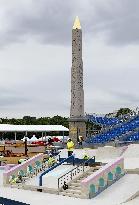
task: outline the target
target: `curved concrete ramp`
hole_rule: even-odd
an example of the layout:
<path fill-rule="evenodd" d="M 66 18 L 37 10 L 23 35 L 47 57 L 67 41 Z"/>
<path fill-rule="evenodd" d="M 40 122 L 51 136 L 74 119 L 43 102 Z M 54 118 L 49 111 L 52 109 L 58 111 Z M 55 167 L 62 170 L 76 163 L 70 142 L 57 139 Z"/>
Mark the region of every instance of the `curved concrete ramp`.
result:
<path fill-rule="evenodd" d="M 136 199 L 130 200 L 130 201 L 126 203 L 122 203 L 121 205 L 138 205 L 139 203 L 139 196 L 135 198 Z"/>
<path fill-rule="evenodd" d="M 98 195 L 98 196 L 93 199 L 92 198 L 94 204 L 96 205 L 100 205 L 102 202 L 103 200 L 103 204 L 116 205 L 123 203 L 131 199 L 133 195 L 135 195 L 139 190 L 139 175 L 133 174 L 127 174 L 118 181 L 114 184 L 109 187 L 104 191 Z"/>

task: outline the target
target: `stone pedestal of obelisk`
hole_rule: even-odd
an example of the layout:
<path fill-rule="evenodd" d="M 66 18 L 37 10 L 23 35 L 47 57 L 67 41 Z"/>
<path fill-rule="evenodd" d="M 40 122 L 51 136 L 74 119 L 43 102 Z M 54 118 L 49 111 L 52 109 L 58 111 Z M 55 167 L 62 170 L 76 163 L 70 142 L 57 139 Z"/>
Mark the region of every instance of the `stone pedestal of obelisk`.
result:
<path fill-rule="evenodd" d="M 71 106 L 70 110 L 69 129 L 69 137 L 73 140 L 75 144 L 77 144 L 79 135 L 80 136 L 83 136 L 84 139 L 86 136 L 86 126 L 84 114 L 84 99 L 83 80 L 83 70 L 82 51 L 82 32 L 79 19 L 80 18 L 76 17 L 72 31 L 72 59 L 71 78 Z"/>

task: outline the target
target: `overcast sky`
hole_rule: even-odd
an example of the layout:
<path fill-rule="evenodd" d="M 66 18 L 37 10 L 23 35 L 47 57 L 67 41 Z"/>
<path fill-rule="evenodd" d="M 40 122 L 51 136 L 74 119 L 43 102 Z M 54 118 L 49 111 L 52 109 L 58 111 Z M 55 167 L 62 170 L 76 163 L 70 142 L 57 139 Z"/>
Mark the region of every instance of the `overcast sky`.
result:
<path fill-rule="evenodd" d="M 70 104 L 70 81 L 71 59 L 71 32 L 75 16 L 78 15 L 80 19 L 83 33 L 83 52 L 84 74 L 85 110 L 88 113 L 108 113 L 123 107 L 136 108 L 139 104 L 139 31 L 139 0 L 67 0 L 0 0 L 0 117 L 23 117 L 24 115 L 39 116 L 51 116 L 56 115 L 69 116 Z"/>

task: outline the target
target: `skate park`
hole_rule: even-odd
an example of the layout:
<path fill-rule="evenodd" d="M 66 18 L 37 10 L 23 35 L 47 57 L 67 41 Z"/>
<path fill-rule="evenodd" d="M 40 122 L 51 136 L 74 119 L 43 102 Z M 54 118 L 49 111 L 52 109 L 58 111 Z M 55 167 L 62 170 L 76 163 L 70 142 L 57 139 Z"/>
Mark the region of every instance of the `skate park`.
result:
<path fill-rule="evenodd" d="M 40 203 L 43 204 L 57 203 L 57 205 L 63 204 L 67 205 L 73 203 L 88 205 L 94 204 L 99 205 L 105 204 L 112 205 L 118 205 L 123 204 L 127 205 L 139 203 L 139 117 L 139 113 L 137 112 L 121 117 L 90 114 L 85 114 L 84 109 L 83 71 L 82 50 L 82 31 L 79 19 L 77 16 L 72 29 L 72 57 L 71 80 L 71 104 L 69 121 L 69 129 L 60 125 L 61 129 L 53 129 L 53 131 L 59 131 L 64 133 L 59 141 L 54 143 L 48 143 L 45 133 L 51 131 L 46 127 L 42 128 L 33 128 L 30 130 L 26 126 L 4 125 L 6 128 L 0 127 L 0 132 L 15 132 L 15 140 L 7 146 L 5 142 L 3 150 L 1 152 L 8 155 L 1 156 L 0 177 L 1 196 L 33 205 Z M 86 135 L 86 122 L 97 124 L 102 127 L 99 133 Z M 43 145 L 36 145 L 36 142 L 40 140 L 33 138 L 30 144 L 27 140 L 28 132 L 37 131 L 41 133 L 40 137 Z M 25 132 L 25 140 L 19 143 L 16 137 L 18 131 Z M 72 153 L 69 157 L 69 149 L 67 145 L 69 138 L 73 143 Z M 84 137 L 81 146 L 79 146 L 79 136 Z M 64 131 L 69 133 L 65 140 Z M 5 149 L 10 150 L 9 156 Z M 20 159 L 25 160 L 18 164 Z M 13 156 L 14 161 L 9 161 Z M 52 152 L 54 147 L 55 152 Z"/>

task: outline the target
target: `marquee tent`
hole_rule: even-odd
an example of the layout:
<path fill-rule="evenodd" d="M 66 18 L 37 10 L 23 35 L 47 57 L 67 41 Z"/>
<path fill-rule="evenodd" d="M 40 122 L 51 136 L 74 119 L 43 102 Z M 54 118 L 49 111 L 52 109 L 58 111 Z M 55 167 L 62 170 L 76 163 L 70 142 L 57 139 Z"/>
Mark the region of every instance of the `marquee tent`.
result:
<path fill-rule="evenodd" d="M 61 125 L 20 125 L 4 124 L 0 124 L 0 132 L 14 132 L 15 134 L 15 141 L 16 139 L 17 132 L 25 132 L 27 137 L 27 133 L 30 132 L 41 132 L 42 134 L 42 138 L 43 136 L 43 134 L 44 132 L 46 136 L 46 132 L 61 132 L 61 131 L 63 132 L 63 136 L 64 136 L 64 132 L 67 131 L 69 131 L 69 129 Z"/>
<path fill-rule="evenodd" d="M 28 141 L 33 142 L 38 141 L 38 140 L 35 136 L 34 134 L 31 139 Z"/>
<path fill-rule="evenodd" d="M 69 129 L 61 125 L 18 125 L 4 124 L 0 124 L 0 132 L 48 132 L 57 131 L 55 132 L 60 131 L 69 131 Z"/>
<path fill-rule="evenodd" d="M 26 138 L 28 142 L 30 140 L 27 136 Z M 25 137 L 20 140 L 25 141 Z"/>

